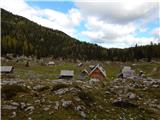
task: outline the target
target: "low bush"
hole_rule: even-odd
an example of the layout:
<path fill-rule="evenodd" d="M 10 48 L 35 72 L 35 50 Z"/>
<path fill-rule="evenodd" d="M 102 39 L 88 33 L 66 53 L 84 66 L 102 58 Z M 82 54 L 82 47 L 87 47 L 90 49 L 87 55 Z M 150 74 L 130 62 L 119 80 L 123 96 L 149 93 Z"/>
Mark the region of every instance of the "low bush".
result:
<path fill-rule="evenodd" d="M 61 88 L 65 88 L 70 87 L 68 85 L 64 84 L 57 84 L 53 86 L 51 90 L 51 91 L 55 91 L 61 89 Z"/>
<path fill-rule="evenodd" d="M 37 90 L 38 92 L 42 92 L 49 89 L 49 86 L 45 86 Z"/>
<path fill-rule="evenodd" d="M 91 93 L 83 91 L 82 89 L 78 94 L 79 98 L 88 106 L 92 106 L 91 105 L 94 101 L 95 99 L 93 95 Z"/>
<path fill-rule="evenodd" d="M 28 92 L 28 89 L 25 87 L 17 85 L 3 85 L 1 89 L 2 99 L 10 99 L 17 95 L 17 93 L 22 92 Z"/>

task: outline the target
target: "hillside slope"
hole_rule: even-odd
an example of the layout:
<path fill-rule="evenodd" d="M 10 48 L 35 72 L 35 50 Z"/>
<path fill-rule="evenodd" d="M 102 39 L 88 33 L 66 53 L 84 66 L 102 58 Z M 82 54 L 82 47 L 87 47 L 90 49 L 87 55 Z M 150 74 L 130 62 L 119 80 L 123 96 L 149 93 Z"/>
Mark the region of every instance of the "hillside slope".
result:
<path fill-rule="evenodd" d="M 74 38 L 73 38 L 61 31 L 57 30 L 50 29 L 33 22 L 23 17 L 15 15 L 3 9 L 1 9 L 1 26 L 2 30 L 1 34 L 2 40 L 1 38 L 2 55 L 5 55 L 7 53 L 14 53 L 15 56 L 20 55 L 32 56 L 37 56 L 37 58 L 44 57 L 48 57 L 50 56 L 54 58 L 74 59 L 87 60 L 101 60 L 120 61 L 124 61 L 122 62 L 129 61 L 138 60 L 140 59 L 147 58 L 147 61 L 151 61 L 152 58 L 160 59 L 160 42 L 159 44 L 155 44 L 151 43 L 150 45 L 142 46 L 137 46 L 129 48 L 121 49 L 107 49 L 99 46 L 95 44 L 85 43 L 87 42 L 82 42 Z"/>
<path fill-rule="evenodd" d="M 23 54 L 28 56 L 31 55 L 35 55 L 38 57 L 44 57 L 51 56 L 55 58 L 61 57 L 65 58 L 80 59 L 105 59 L 105 57 L 106 49 L 103 48 L 96 45 L 90 44 L 85 42 L 81 42 L 58 30 L 54 30 L 44 27 L 25 18 L 20 16 L 14 15 L 11 13 L 3 9 L 1 9 L 1 13 L 2 39 L 2 55 L 6 54 L 7 53 L 13 53 L 16 55 L 23 55 Z"/>

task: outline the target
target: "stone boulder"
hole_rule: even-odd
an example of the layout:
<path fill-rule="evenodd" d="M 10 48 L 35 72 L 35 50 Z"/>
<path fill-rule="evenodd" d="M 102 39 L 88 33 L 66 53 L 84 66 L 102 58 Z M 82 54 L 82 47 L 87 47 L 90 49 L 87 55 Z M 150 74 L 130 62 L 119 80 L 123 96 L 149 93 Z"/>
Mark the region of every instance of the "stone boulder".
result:
<path fill-rule="evenodd" d="M 138 106 L 130 102 L 119 97 L 120 98 L 115 99 L 112 103 L 114 106 L 126 108 L 132 107 L 136 107 Z"/>

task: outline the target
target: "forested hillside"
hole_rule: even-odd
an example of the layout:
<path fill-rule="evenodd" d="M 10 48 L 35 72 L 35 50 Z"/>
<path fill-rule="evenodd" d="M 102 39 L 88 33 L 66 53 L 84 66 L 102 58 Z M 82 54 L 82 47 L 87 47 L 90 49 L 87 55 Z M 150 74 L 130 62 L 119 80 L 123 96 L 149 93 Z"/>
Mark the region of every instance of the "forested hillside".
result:
<path fill-rule="evenodd" d="M 37 56 L 37 58 L 44 57 L 52 56 L 54 58 L 75 59 L 88 60 L 106 60 L 119 61 L 138 60 L 142 58 L 147 58 L 149 62 L 152 58 L 160 58 L 160 44 L 156 45 L 150 44 L 152 45 L 144 46 L 135 46 L 134 48 L 118 49 L 109 49 L 103 48 L 97 45 L 79 41 L 58 30 L 54 30 L 44 27 L 25 18 L 20 16 L 14 15 L 11 13 L 3 9 L 1 9 L 1 47 L 2 55 L 5 55 L 7 53 L 12 53 L 15 55 Z"/>

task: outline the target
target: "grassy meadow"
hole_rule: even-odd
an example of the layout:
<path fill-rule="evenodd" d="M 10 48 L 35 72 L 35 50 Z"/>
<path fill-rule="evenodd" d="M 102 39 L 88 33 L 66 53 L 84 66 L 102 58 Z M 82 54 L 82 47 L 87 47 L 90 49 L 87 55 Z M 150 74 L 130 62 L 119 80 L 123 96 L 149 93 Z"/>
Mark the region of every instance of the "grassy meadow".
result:
<path fill-rule="evenodd" d="M 80 78 L 80 73 L 85 69 L 89 68 L 89 65 L 94 65 L 98 64 L 102 65 L 107 75 L 106 79 L 108 80 L 112 80 L 116 78 L 118 74 L 119 73 L 120 73 L 123 66 L 131 66 L 134 71 L 135 69 L 135 73 L 138 74 L 140 70 L 144 71 L 145 75 L 149 77 L 158 78 L 160 78 L 160 63 L 158 62 L 134 62 L 128 62 L 124 63 L 120 62 L 110 62 L 92 61 L 82 62 L 84 65 L 81 67 L 78 66 L 78 62 L 62 61 L 55 60 L 55 65 L 49 66 L 48 66 L 37 61 L 38 62 L 32 61 L 30 61 L 30 65 L 29 67 L 25 67 L 25 61 L 21 61 L 17 62 L 14 60 L 10 60 L 6 61 L 3 61 L 1 62 L 2 66 L 5 65 L 9 65 L 14 66 L 14 68 L 13 77 L 17 78 L 26 79 L 37 79 L 46 80 L 44 79 L 51 80 L 58 79 L 59 75 L 61 70 L 74 70 L 74 79 L 76 80 Z M 87 80 L 89 79 L 88 77 Z"/>
<path fill-rule="evenodd" d="M 2 85 L 2 93 L 12 98 L 4 99 L 4 97 L 1 101 L 2 105 L 11 104 L 12 102 L 29 104 L 35 107 L 33 114 L 31 114 L 27 111 L 19 109 L 14 110 L 17 115 L 13 119 L 19 120 L 32 118 L 32 120 L 54 120 L 52 119 L 61 120 L 81 120 L 82 118 L 79 113 L 75 111 L 75 107 L 80 105 L 85 107 L 84 111 L 85 111 L 89 120 L 93 119 L 102 120 L 102 119 L 115 120 L 121 118 L 132 120 L 151 120 L 149 119 L 157 120 L 160 116 L 158 111 L 150 110 L 147 105 L 143 105 L 143 103 L 152 99 L 159 99 L 159 88 L 151 88 L 146 91 L 142 89 L 136 89 L 129 91 L 143 97 L 137 101 L 133 100 L 131 101 L 136 103 L 142 108 L 122 108 L 111 105 L 112 100 L 117 97 L 115 94 L 107 94 L 106 91 L 108 86 L 110 82 L 107 83 L 105 87 L 99 87 L 95 85 L 87 87 L 84 87 L 88 84 L 83 84 L 77 83 L 69 85 L 63 84 L 53 84 L 52 80 L 57 80 L 59 76 L 61 70 L 74 70 L 75 75 L 73 81 L 79 80 L 81 71 L 89 67 L 89 65 L 101 64 L 106 71 L 107 76 L 105 81 L 111 81 L 115 79 L 120 72 L 123 66 L 131 66 L 134 71 L 138 74 L 140 70 L 144 71 L 145 75 L 149 77 L 160 79 L 160 63 L 156 62 L 149 63 L 147 62 L 135 62 L 137 63 L 129 62 L 125 63 L 119 62 L 97 61 L 92 61 L 82 62 L 84 65 L 81 67 L 78 66 L 78 62 L 52 60 L 56 63 L 52 66 L 48 66 L 43 64 L 39 61 L 30 61 L 30 67 L 25 67 L 26 60 L 22 61 L 16 62 L 16 60 L 2 60 L 1 64 L 14 66 L 14 72 L 10 74 L 4 75 L 2 73 L 2 81 L 7 81 L 9 76 L 13 81 L 19 81 L 19 84 L 9 85 Z M 55 101 L 59 101 L 60 104 L 62 99 L 69 100 L 73 102 L 71 106 L 66 108 L 62 107 L 62 106 L 57 110 L 54 109 L 55 105 Z M 60 95 L 56 95 L 55 91 L 65 88 L 71 88 L 78 89 L 81 91 L 75 94 L 70 91 Z M 2 118 L 5 120 L 9 120 L 13 112 L 13 110 L 2 109 Z M 37 90 L 39 91 L 33 89 L 37 85 L 42 85 L 46 86 L 42 89 Z M 76 102 L 75 98 L 79 98 L 81 100 Z M 50 108 L 46 111 L 45 109 L 46 107 Z M 86 80 L 90 80 L 87 77 Z M 22 84 L 20 83 L 22 79 Z"/>

